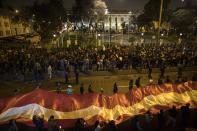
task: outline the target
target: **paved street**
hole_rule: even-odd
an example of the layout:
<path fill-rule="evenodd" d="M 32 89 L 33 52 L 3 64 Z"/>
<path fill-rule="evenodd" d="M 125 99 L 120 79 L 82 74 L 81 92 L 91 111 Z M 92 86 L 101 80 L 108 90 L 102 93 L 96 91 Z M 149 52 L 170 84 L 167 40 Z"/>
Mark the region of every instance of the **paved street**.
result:
<path fill-rule="evenodd" d="M 92 76 L 84 75 L 79 78 L 81 84 L 82 83 L 84 83 L 85 91 L 86 93 L 89 84 L 92 84 L 93 90 L 96 92 L 100 92 L 100 88 L 103 88 L 104 90 L 104 94 L 109 95 L 113 94 L 112 91 L 114 83 L 116 82 L 118 86 L 119 92 L 124 93 L 128 91 L 128 88 L 129 80 L 132 79 L 135 81 L 137 78 L 137 77 L 141 76 L 142 78 L 141 83 L 143 87 L 149 83 L 149 78 L 148 80 L 147 74 L 143 73 L 139 74 L 135 73 L 130 73 L 126 74 L 121 74 L 110 75 L 108 74 L 104 76 L 102 75 L 90 75 Z M 0 95 L 0 99 L 1 98 L 15 94 L 13 93 L 14 89 L 19 88 L 21 94 L 22 93 L 23 93 L 31 91 L 36 88 L 37 84 L 38 83 L 32 82 L 27 82 L 11 81 L 13 82 L 7 81 L 1 81 L 0 84 L 1 91 Z M 41 88 L 51 91 L 55 91 L 56 87 L 56 83 L 60 81 L 61 83 L 62 81 L 62 88 L 65 89 L 66 89 L 67 86 L 64 84 L 64 79 L 62 78 L 55 78 L 51 80 L 44 80 L 41 85 Z M 69 79 L 69 82 L 73 85 L 74 93 L 79 93 L 79 88 L 80 84 L 79 85 L 75 85 L 75 78 L 73 77 Z M 192 77 L 193 73 L 197 73 L 197 71 L 185 71 L 183 74 L 183 76 L 188 78 L 189 80 Z M 170 76 L 170 77 L 174 82 L 175 78 L 176 80 L 177 72 L 171 72 L 165 74 Z M 153 77 L 154 83 L 157 83 L 159 72 L 153 73 Z"/>

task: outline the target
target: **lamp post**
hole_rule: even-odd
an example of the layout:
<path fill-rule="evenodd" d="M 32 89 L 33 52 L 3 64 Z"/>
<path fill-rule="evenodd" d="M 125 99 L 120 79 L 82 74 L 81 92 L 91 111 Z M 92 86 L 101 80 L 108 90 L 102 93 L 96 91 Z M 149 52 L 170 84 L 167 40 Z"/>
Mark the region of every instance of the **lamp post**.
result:
<path fill-rule="evenodd" d="M 16 8 L 15 13 L 18 14 L 19 12 L 18 8 L 17 10 Z"/>

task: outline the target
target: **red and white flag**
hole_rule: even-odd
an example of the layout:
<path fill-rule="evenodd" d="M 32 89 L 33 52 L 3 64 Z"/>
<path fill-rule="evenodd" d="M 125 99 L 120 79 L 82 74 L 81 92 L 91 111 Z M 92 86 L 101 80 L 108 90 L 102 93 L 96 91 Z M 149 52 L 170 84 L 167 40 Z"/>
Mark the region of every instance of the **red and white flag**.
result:
<path fill-rule="evenodd" d="M 76 119 L 81 118 L 87 121 L 87 125 L 93 125 L 97 119 L 98 120 L 106 121 L 115 120 L 118 124 L 129 118 L 136 115 L 145 113 L 148 109 L 153 113 L 157 113 L 161 109 L 167 109 L 175 105 L 179 108 L 187 103 L 190 103 L 192 109 L 197 107 L 197 82 L 188 82 L 180 84 L 174 84 L 154 85 L 133 89 L 126 94 L 120 93 L 115 94 L 111 96 L 107 96 L 99 94 L 93 93 L 89 93 L 82 95 L 74 95 L 58 94 L 54 92 L 50 92 L 39 89 L 37 89 L 29 93 L 8 98 L 0 99 L 0 123 L 5 123 L 11 119 L 15 119 L 19 122 L 21 122 L 25 124 L 32 125 L 32 119 L 33 115 L 43 115 L 46 122 L 52 114 L 57 120 L 59 124 L 63 127 L 70 127 L 74 126 Z"/>

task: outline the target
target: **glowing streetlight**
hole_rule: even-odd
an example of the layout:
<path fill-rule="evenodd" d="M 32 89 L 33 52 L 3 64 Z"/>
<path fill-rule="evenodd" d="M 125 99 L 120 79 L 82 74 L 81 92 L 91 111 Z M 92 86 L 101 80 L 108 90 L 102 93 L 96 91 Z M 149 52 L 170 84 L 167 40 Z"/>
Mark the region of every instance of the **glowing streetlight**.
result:
<path fill-rule="evenodd" d="M 141 33 L 141 36 L 144 36 L 144 33 Z"/>
<path fill-rule="evenodd" d="M 106 10 L 105 8 L 105 15 L 107 15 L 109 13 L 107 8 Z"/>
<path fill-rule="evenodd" d="M 56 34 L 53 34 L 53 37 L 56 37 Z"/>
<path fill-rule="evenodd" d="M 180 37 L 181 36 L 184 34 L 180 33 Z"/>
<path fill-rule="evenodd" d="M 19 12 L 18 8 L 17 10 L 16 8 L 15 13 L 18 14 Z"/>

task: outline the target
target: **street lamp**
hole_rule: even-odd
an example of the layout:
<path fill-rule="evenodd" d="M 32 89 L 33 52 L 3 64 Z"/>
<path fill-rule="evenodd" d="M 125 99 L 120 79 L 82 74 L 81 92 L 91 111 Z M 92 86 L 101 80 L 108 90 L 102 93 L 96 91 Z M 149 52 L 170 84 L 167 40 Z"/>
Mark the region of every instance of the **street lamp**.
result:
<path fill-rule="evenodd" d="M 143 38 L 144 34 L 142 31 L 141 36 L 141 41 L 140 39 L 141 43 L 141 45 L 144 41 L 144 36 Z"/>
<path fill-rule="evenodd" d="M 182 40 L 183 33 L 180 33 L 179 36 L 178 42 L 179 44 L 183 41 Z"/>
<path fill-rule="evenodd" d="M 16 8 L 15 13 L 18 14 L 19 12 L 18 8 L 17 10 Z"/>

